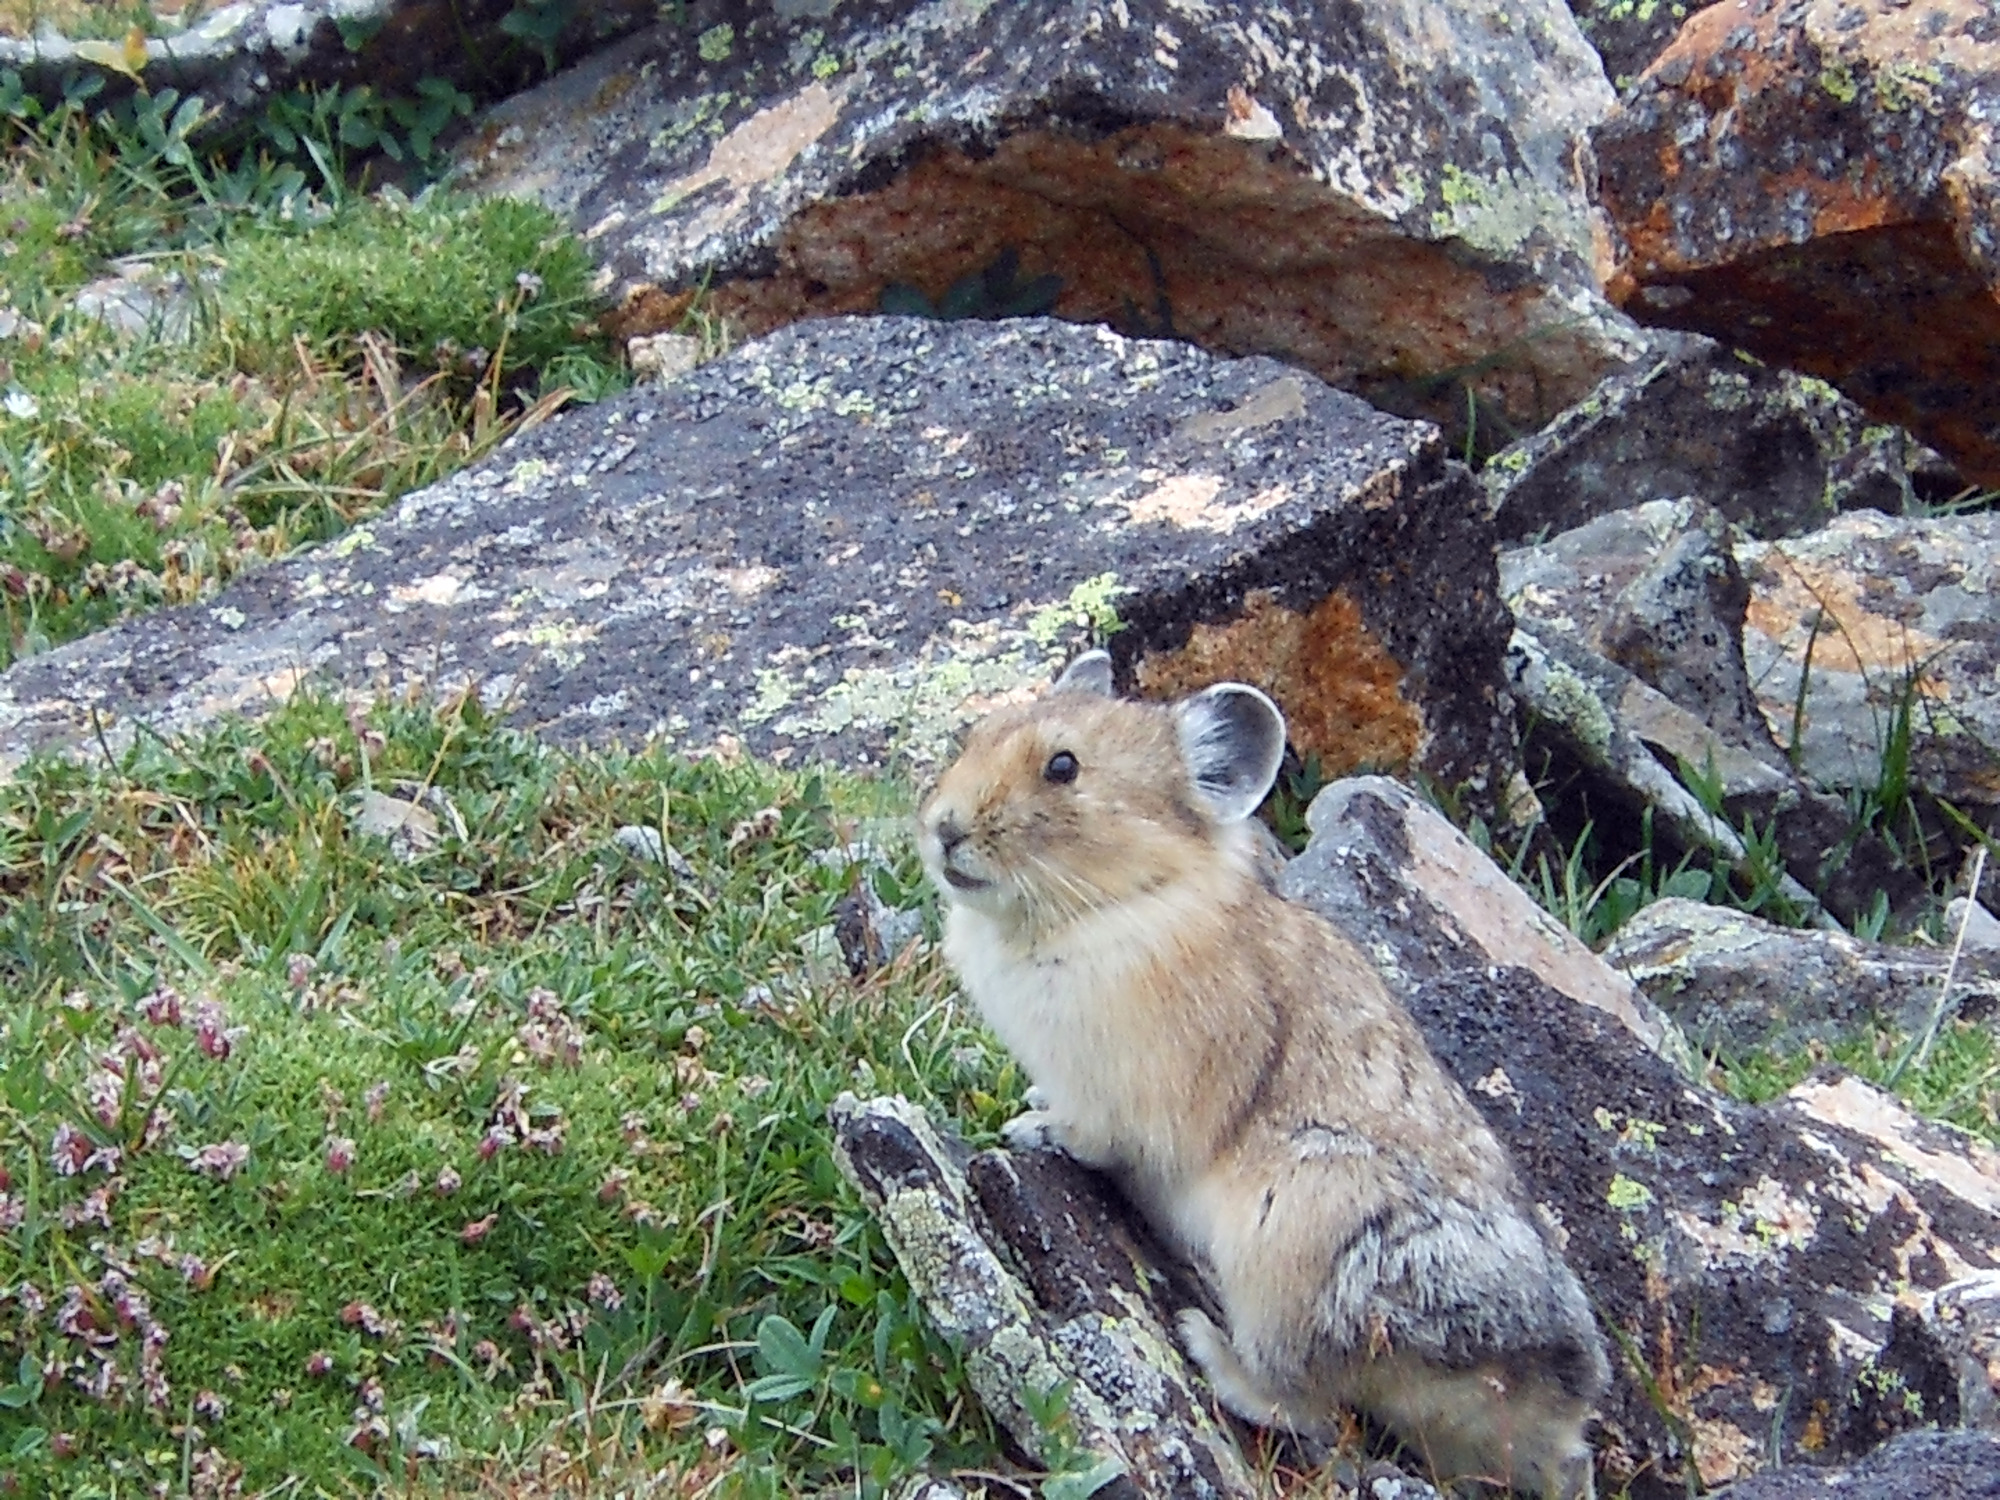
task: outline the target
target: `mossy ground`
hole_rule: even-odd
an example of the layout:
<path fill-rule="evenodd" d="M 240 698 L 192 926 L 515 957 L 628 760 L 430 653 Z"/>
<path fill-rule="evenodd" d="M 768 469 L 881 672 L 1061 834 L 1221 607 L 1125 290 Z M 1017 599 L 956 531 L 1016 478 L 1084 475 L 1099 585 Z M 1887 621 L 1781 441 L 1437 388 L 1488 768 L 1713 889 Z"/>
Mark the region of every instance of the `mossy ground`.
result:
<path fill-rule="evenodd" d="M 0 667 L 136 609 L 203 598 L 248 565 L 334 533 L 393 499 L 476 457 L 523 423 L 614 387 L 621 375 L 593 324 L 589 258 L 546 210 L 520 202 L 383 194 L 327 199 L 305 192 L 302 174 L 258 158 L 229 171 L 203 165 L 185 146 L 198 112 L 183 104 L 117 129 L 73 109 L 12 129 L 0 176 Z"/>
<path fill-rule="evenodd" d="M 916 1319 L 878 1236 L 831 1164 L 824 1111 L 841 1089 L 902 1091 L 981 1133 L 1017 1106 L 1011 1068 L 957 1005 L 935 958 L 913 956 L 866 980 L 819 960 L 835 903 L 860 878 L 904 903 L 920 900 L 907 851 L 856 866 L 828 856 L 896 810 L 886 789 L 717 762 L 559 754 L 460 705 L 349 711 L 328 700 L 299 700 L 261 727 L 224 726 L 195 743 L 144 742 L 115 767 L 41 764 L 0 789 L 0 989 L 8 996 L 0 1089 L 1 1343 L 12 1384 L 0 1391 L 0 1465 L 18 1485 L 80 1495 L 226 1492 L 357 1493 L 416 1480 L 449 1488 L 565 1464 L 676 1474 L 691 1494 L 727 1470 L 732 1493 L 793 1493 L 816 1480 L 898 1473 L 923 1456 L 993 1463 L 993 1438 L 965 1403 L 953 1356 Z M 749 1394 L 787 1347 L 772 1317 L 822 1336 L 812 1378 L 781 1402 Z M 380 831 L 384 796 L 425 808 L 419 837 Z M 630 851 L 614 837 L 626 825 L 655 829 L 671 859 Z"/>

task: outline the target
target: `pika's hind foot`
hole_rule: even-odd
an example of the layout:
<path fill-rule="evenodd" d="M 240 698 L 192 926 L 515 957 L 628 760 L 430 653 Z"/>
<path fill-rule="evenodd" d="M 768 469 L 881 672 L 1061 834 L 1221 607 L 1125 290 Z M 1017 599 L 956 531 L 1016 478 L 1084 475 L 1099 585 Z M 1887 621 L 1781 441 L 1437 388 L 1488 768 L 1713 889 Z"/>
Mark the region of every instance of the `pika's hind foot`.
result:
<path fill-rule="evenodd" d="M 1191 1308 L 1177 1314 L 1176 1323 L 1184 1346 L 1224 1407 L 1234 1415 L 1253 1424 L 1309 1433 L 1316 1432 L 1316 1425 L 1302 1422 L 1283 1400 L 1271 1394 L 1245 1366 L 1229 1338 L 1203 1311 Z"/>

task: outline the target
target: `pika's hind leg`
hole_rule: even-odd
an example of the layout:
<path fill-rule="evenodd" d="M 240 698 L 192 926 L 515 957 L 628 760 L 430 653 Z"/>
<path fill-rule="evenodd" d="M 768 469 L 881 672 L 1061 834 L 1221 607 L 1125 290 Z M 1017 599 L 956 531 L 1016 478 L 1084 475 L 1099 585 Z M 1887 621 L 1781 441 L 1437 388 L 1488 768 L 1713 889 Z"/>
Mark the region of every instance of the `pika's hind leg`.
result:
<path fill-rule="evenodd" d="M 1245 1421 L 1311 1435 L 1318 1435 L 1321 1425 L 1303 1419 L 1282 1399 L 1271 1393 L 1247 1368 L 1228 1337 L 1204 1312 L 1190 1308 L 1178 1313 L 1176 1320 L 1184 1345 L 1225 1408 Z"/>

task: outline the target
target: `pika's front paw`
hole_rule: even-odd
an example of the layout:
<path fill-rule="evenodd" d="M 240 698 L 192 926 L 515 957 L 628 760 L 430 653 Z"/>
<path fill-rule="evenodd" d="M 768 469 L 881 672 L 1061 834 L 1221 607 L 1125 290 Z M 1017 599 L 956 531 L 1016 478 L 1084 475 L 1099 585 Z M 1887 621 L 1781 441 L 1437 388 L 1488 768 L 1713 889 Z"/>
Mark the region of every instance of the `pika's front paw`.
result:
<path fill-rule="evenodd" d="M 1018 1151 L 1029 1151 L 1047 1149 L 1066 1149 L 1065 1138 L 1053 1115 L 1044 1108 L 1031 1108 L 1003 1123 L 1001 1132 L 1009 1148 Z"/>

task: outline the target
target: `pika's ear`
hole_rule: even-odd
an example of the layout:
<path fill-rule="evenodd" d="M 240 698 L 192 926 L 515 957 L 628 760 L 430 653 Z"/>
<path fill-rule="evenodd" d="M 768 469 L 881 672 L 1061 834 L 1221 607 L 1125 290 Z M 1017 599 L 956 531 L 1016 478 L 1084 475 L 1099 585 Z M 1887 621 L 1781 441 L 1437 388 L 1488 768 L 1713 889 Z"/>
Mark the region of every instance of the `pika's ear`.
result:
<path fill-rule="evenodd" d="M 1111 658 L 1107 652 L 1100 649 L 1086 652 L 1072 660 L 1054 684 L 1053 691 L 1060 693 L 1071 692 L 1090 693 L 1106 697 L 1114 696 Z"/>
<path fill-rule="evenodd" d="M 1249 816 L 1261 802 L 1275 780 L 1284 751 L 1286 732 L 1282 714 L 1270 698 L 1254 687 L 1238 683 L 1220 683 L 1175 704 L 1174 711 L 1183 758 L 1196 790 L 1217 818 L 1229 823 Z"/>

